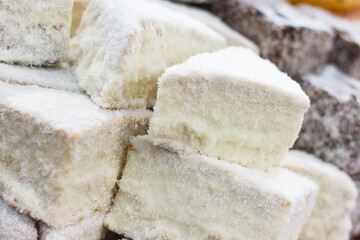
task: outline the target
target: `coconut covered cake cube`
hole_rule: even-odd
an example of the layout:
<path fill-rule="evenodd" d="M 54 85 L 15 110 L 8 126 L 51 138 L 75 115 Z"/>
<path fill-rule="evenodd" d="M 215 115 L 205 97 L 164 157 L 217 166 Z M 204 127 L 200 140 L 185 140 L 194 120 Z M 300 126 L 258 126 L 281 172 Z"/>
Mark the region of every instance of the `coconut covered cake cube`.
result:
<path fill-rule="evenodd" d="M 158 98 L 150 124 L 149 137 L 154 144 L 167 148 L 188 153 L 199 153 L 218 158 L 222 160 L 239 163 L 244 166 L 265 169 L 280 165 L 287 151 L 293 144 L 301 127 L 303 116 L 309 106 L 309 99 L 297 83 L 278 70 L 275 65 L 261 58 L 250 50 L 240 47 L 231 47 L 214 53 L 205 53 L 192 57 L 184 63 L 168 68 L 159 80 Z"/>
<path fill-rule="evenodd" d="M 60 228 L 77 222 L 85 218 L 92 216 L 94 212 L 103 212 L 107 211 L 112 194 L 112 190 L 119 175 L 124 161 L 124 152 L 129 136 L 141 134 L 146 134 L 148 123 L 151 113 L 145 110 L 108 111 L 101 109 L 86 96 L 81 94 L 42 88 L 35 86 L 26 86 L 14 85 L 0 82 L 0 195 L 10 204 L 51 226 Z"/>
<path fill-rule="evenodd" d="M 301 240 L 348 240 L 350 237 L 350 233 L 352 226 L 350 213 L 354 208 L 357 195 L 357 190 L 354 183 L 348 175 L 332 165 L 324 162 L 314 156 L 302 151 L 292 150 L 287 155 L 283 167 L 309 179 L 319 186 L 319 194 L 310 218 L 304 227 L 299 238 Z"/>
<path fill-rule="evenodd" d="M 333 48 L 335 35 L 332 28 L 318 20 L 314 20 L 290 4 L 288 1 L 280 0 L 214 0 L 212 7 L 212 11 L 223 19 L 226 23 L 258 44 L 262 56 L 269 59 L 273 62 L 283 71 L 288 73 L 292 76 L 308 72 L 313 69 L 320 68 L 325 65 Z"/>
<path fill-rule="evenodd" d="M 72 225 L 67 226 L 63 228 L 57 228 L 51 227 L 46 224 L 42 222 L 39 223 L 39 240 L 101 240 L 104 233 L 103 223 L 104 217 L 104 213 L 96 214 L 92 216 Z"/>
<path fill-rule="evenodd" d="M 202 155 L 190 155 L 178 154 L 152 144 L 147 139 L 147 135 L 131 139 L 126 166 L 122 178 L 119 183 L 119 191 L 116 197 L 114 205 L 106 217 L 104 225 L 111 230 L 134 240 L 147 239 L 242 239 L 253 240 L 278 239 L 295 240 L 309 216 L 316 198 L 318 189 L 314 183 L 285 169 L 274 169 L 268 173 L 255 169 L 245 168 L 237 164 L 223 161 Z"/>
<path fill-rule="evenodd" d="M 201 22 L 152 1 L 138 0 L 129 1 L 125 0 L 91 0 L 84 14 L 76 35 L 71 41 L 71 62 L 74 66 L 74 72 L 79 81 L 79 85 L 91 96 L 92 100 L 102 107 L 107 108 L 142 108 L 154 106 L 156 98 L 156 81 L 165 68 L 184 61 L 191 56 L 201 52 L 217 50 L 227 46 L 227 39 Z"/>
<path fill-rule="evenodd" d="M 16 209 L 8 205 L 4 200 L 0 198 L 0 239 L 5 240 L 37 240 L 38 237 L 38 233 L 35 225 L 35 221 L 28 216 L 24 214 L 19 213 Z"/>
<path fill-rule="evenodd" d="M 52 65 L 67 59 L 70 37 L 71 15 L 73 0 L 55 0 L 51 1 L 45 0 L 3 0 L 0 4 L 0 62 L 15 63 L 26 65 Z"/>
<path fill-rule="evenodd" d="M 327 65 L 324 69 L 301 76 L 298 79 L 302 87 L 311 99 L 311 106 L 305 116 L 303 125 L 298 138 L 294 146 L 297 149 L 306 151 L 329 163 L 333 164 L 349 174 L 354 175 L 360 173 L 360 160 L 359 156 L 360 148 L 360 83 L 358 79 L 354 78 L 343 72 L 333 65 Z"/>

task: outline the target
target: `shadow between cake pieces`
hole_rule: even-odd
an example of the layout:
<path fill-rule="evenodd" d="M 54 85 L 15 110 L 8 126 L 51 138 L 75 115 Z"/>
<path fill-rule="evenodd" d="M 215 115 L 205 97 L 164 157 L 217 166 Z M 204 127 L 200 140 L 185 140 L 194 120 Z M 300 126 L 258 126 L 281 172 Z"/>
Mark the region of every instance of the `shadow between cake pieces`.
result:
<path fill-rule="evenodd" d="M 252 40 L 258 45 L 262 56 L 269 59 L 277 65 L 282 71 L 286 72 L 292 76 L 302 73 L 306 73 L 313 69 L 320 68 L 327 62 L 329 55 L 333 48 L 334 36 L 333 29 L 322 22 L 314 20 L 285 1 L 281 0 L 269 0 L 265 1 L 259 0 L 215 0 L 213 4 L 212 11 L 218 15 L 233 28 Z"/>
<path fill-rule="evenodd" d="M 258 240 L 273 239 L 296 240 L 303 226 L 310 215 L 316 199 L 318 188 L 314 183 L 285 169 L 273 169 L 268 172 L 243 167 L 235 163 L 231 163 L 202 155 L 196 155 L 179 154 L 154 145 L 147 140 L 147 136 L 132 138 L 124 172 L 119 184 L 120 189 L 116 197 L 114 205 L 106 217 L 104 225 L 111 230 L 134 240 L 147 239 L 237 239 Z"/>
<path fill-rule="evenodd" d="M 355 237 L 354 239 L 358 238 L 360 235 L 360 175 L 354 175 L 356 176 L 352 176 L 352 180 L 355 182 L 357 190 L 358 190 L 358 195 L 356 201 L 356 205 L 354 210 L 351 215 L 353 228 L 351 233 L 353 237 Z"/>
<path fill-rule="evenodd" d="M 127 139 L 131 136 L 146 133 L 149 119 L 152 114 L 145 110 L 110 111 L 101 109 L 86 96 L 81 94 L 42 88 L 35 86 L 20 86 L 0 82 L 0 147 L 0 194 L 8 203 L 21 211 L 28 212 L 33 218 L 41 220 L 50 226 L 60 228 L 77 222 L 85 218 L 92 216 L 94 212 L 106 212 L 109 206 L 112 194 L 112 190 L 124 164 L 124 150 L 127 145 Z"/>
<path fill-rule="evenodd" d="M 158 98 L 150 124 L 149 137 L 154 144 L 176 151 L 181 151 L 189 154 L 198 153 L 218 158 L 222 160 L 239 163 L 247 167 L 252 167 L 266 170 L 271 167 L 279 167 L 285 155 L 296 139 L 300 130 L 304 114 L 310 106 L 309 99 L 298 84 L 286 75 L 278 70 L 276 66 L 269 61 L 261 58 L 253 52 L 245 48 L 239 47 L 230 47 L 213 53 L 205 53 L 192 57 L 184 63 L 168 68 L 159 80 Z"/>
<path fill-rule="evenodd" d="M 218 50 L 228 45 L 227 39 L 203 23 L 180 12 L 174 11 L 156 2 L 139 0 L 134 1 L 118 0 L 103 1 L 99 0 L 91 0 L 84 14 L 82 21 L 76 35 L 71 42 L 71 59 L 75 74 L 79 81 L 79 85 L 89 94 L 94 102 L 105 108 L 140 108 L 151 107 L 155 104 L 156 96 L 156 81 L 163 72 L 165 68 L 182 62 L 191 56 L 202 52 Z"/>
<path fill-rule="evenodd" d="M 68 54 L 68 50 L 70 39 L 71 15 L 74 0 L 53 1 L 23 0 L 2 0 L 0 6 L 0 60 L 1 62 L 22 64 L 23 65 L 37 65 L 35 66 L 52 65 L 67 60 Z"/>

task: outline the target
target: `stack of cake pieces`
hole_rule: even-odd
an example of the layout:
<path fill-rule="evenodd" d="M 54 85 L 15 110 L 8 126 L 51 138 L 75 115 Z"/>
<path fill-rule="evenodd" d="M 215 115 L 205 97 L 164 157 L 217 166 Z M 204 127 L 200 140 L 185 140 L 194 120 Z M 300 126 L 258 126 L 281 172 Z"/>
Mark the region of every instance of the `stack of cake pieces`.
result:
<path fill-rule="evenodd" d="M 43 240 L 68 239 L 100 239 L 103 233 L 103 218 L 110 204 L 116 182 L 121 174 L 129 137 L 146 134 L 151 113 L 147 110 L 121 110 L 111 111 L 102 109 L 92 102 L 90 98 L 82 93 L 75 78 L 64 63 L 53 68 L 42 68 L 65 60 L 69 49 L 72 0 L 56 3 L 49 1 L 3 1 L 0 7 L 2 13 L 1 23 L 2 27 L 0 49 L 0 147 L 0 194 L 2 198 L 0 206 L 1 217 L 0 239 L 39 239 Z M 35 222 L 24 215 L 26 213 L 39 223 L 35 229 Z M 29 66 L 11 65 L 13 62 Z"/>
<path fill-rule="evenodd" d="M 195 10 L 160 1 L 109 1 L 92 0 L 75 5 L 73 14 L 84 14 L 81 21 L 74 19 L 73 34 L 75 35 L 70 44 L 71 9 L 74 0 L 65 0 L 60 5 L 47 1 L 28 2 L 16 1 L 5 1 L 0 6 L 0 11 L 5 17 L 1 19 L 0 48 L 0 194 L 2 198 L 0 208 L 6 221 L 2 221 L 0 236 L 6 239 L 29 239 L 54 240 L 100 239 L 104 232 L 102 225 L 116 189 L 116 182 L 121 175 L 130 136 L 146 135 L 151 114 L 145 107 L 153 105 L 156 98 L 156 79 L 167 67 L 182 62 L 194 54 L 223 48 L 231 44 L 246 46 L 257 52 L 257 45 L 231 29 L 214 16 L 201 10 Z M 75 75 L 71 73 L 66 60 L 72 65 Z M 88 4 L 87 10 L 83 13 L 81 9 Z M 183 48 L 177 48 L 180 41 Z M 23 30 L 15 26 L 24 26 Z M 129 107 L 142 109 L 125 109 Z M 110 110 L 102 108 L 115 108 Z M 209 20 L 208 24 L 202 23 Z"/>
<path fill-rule="evenodd" d="M 250 50 L 240 47 L 232 47 L 213 53 L 204 53 L 191 58 L 184 63 L 167 69 L 159 80 L 158 98 L 150 125 L 149 135 L 135 138 L 131 140 L 126 164 L 114 205 L 105 219 L 105 226 L 111 230 L 135 240 L 145 239 L 296 239 L 310 216 L 318 191 L 316 184 L 283 168 L 279 168 L 289 148 L 294 142 L 300 129 L 303 117 L 309 106 L 309 100 L 298 84 L 281 72 L 269 61 L 262 59 Z"/>
<path fill-rule="evenodd" d="M 258 44 L 262 56 L 268 58 L 299 82 L 311 101 L 311 107 L 306 115 L 299 138 L 294 147 L 312 154 L 324 161 L 332 164 L 349 174 L 357 184 L 360 174 L 359 138 L 360 134 L 359 93 L 360 89 L 360 31 L 348 21 L 323 10 L 306 5 L 293 6 L 285 1 L 279 0 L 264 1 L 260 0 L 214 0 L 211 7 L 212 11 L 232 27 Z M 353 213 L 353 236 L 360 236 L 360 195 L 358 203 Z"/>
<path fill-rule="evenodd" d="M 138 0 L 134 1 L 120 0 L 91 0 L 85 12 L 80 25 L 75 36 L 71 42 L 72 53 L 71 62 L 74 66 L 74 71 L 80 85 L 91 97 L 94 102 L 105 108 L 138 108 L 153 107 L 156 100 L 156 83 L 158 78 L 163 72 L 165 68 L 184 61 L 191 56 L 202 52 L 218 50 L 232 44 L 227 37 L 209 27 L 204 23 L 178 11 L 175 11 L 158 1 Z M 247 40 L 239 44 L 255 46 Z"/>
<path fill-rule="evenodd" d="M 354 180 L 359 182 L 358 137 L 360 131 L 357 96 L 353 89 L 358 87 L 358 57 L 348 49 L 360 49 L 357 37 L 337 24 L 324 21 L 314 26 L 314 18 L 321 18 L 309 10 L 295 8 L 281 1 L 219 0 L 180 0 L 208 6 L 236 30 L 232 29 L 217 17 L 203 10 L 162 0 L 93 0 L 35 1 L 5 0 L 0 3 L 0 160 L 0 239 L 13 240 L 99 240 L 105 237 L 106 228 L 134 240 L 151 239 L 262 239 L 293 240 L 297 239 L 340 240 L 348 238 L 350 229 L 350 212 L 354 205 L 357 192 L 354 184 L 346 174 L 308 154 L 289 150 L 297 138 L 304 116 L 310 105 L 309 99 L 300 86 L 278 68 L 295 77 L 314 102 L 305 118 L 305 123 L 296 146 L 314 154 L 352 174 Z M 318 84 L 329 75 L 345 79 L 337 91 L 330 85 Z M 314 119 L 319 119 L 321 132 L 313 127 Z M 359 223 L 360 210 L 351 216 Z M 328 59 L 346 74 L 327 64 Z M 278 67 L 257 55 L 258 53 L 274 62 Z M 339 114 L 333 114 L 336 108 L 341 110 Z M 154 107 L 154 113 L 145 109 Z"/>

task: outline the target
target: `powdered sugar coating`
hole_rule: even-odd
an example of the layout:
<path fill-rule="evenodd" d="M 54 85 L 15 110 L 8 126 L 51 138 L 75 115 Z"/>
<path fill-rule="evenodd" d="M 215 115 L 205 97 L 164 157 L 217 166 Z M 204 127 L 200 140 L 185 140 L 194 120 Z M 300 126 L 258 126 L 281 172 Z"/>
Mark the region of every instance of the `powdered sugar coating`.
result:
<path fill-rule="evenodd" d="M 109 111 L 101 109 L 85 95 L 35 86 L 21 86 L 0 82 L 0 169 L 0 193 L 6 202 L 53 227 L 61 228 L 91 216 L 96 212 L 103 213 L 107 211 L 111 201 L 112 191 L 124 164 L 128 138 L 132 136 L 146 133 L 149 119 L 151 115 L 150 111 L 142 110 Z"/>
<path fill-rule="evenodd" d="M 18 212 L 12 207 L 8 205 L 5 201 L 0 198 L 0 239 L 5 240 L 36 240 L 38 236 L 37 230 L 35 226 L 35 221 L 28 216 L 24 214 Z"/>
<path fill-rule="evenodd" d="M 192 155 L 178 154 L 153 145 L 147 141 L 145 136 L 132 139 L 127 162 L 120 184 L 120 190 L 116 197 L 114 206 L 105 219 L 105 226 L 118 233 L 123 234 L 135 240 L 144 239 L 232 239 L 265 240 L 295 240 L 303 225 L 306 221 L 314 204 L 317 193 L 317 186 L 308 180 L 283 169 L 274 169 L 267 173 L 258 170 L 241 167 L 240 165 L 222 161 L 202 155 Z"/>
<path fill-rule="evenodd" d="M 285 73 L 279 71 L 277 67 L 268 60 L 262 58 L 245 48 L 239 47 L 227 47 L 229 48 L 212 53 L 205 53 L 192 57 L 182 64 L 177 65 L 171 68 L 166 69 L 164 76 L 176 74 L 181 78 L 191 78 L 191 75 L 197 73 L 198 75 L 207 76 L 207 81 L 214 81 L 213 79 L 217 76 L 228 76 L 233 81 L 235 85 L 241 82 L 250 83 L 263 86 L 271 91 L 284 95 L 290 99 L 294 104 L 298 104 L 304 107 L 309 107 L 310 103 L 308 96 L 303 92 L 299 84 L 293 80 Z M 165 77 L 159 79 L 159 85 L 163 85 L 166 80 Z"/>
<path fill-rule="evenodd" d="M 46 68 L 30 67 L 0 63 L 0 81 L 22 85 L 37 85 L 41 87 L 61 90 L 75 92 L 81 92 L 77 84 L 77 81 L 69 69 L 60 67 L 56 68 Z"/>
<path fill-rule="evenodd" d="M 116 117 L 120 118 L 124 115 L 116 111 L 115 112 L 101 109 L 95 104 L 85 95 L 75 93 L 60 91 L 52 89 L 44 89 L 37 86 L 30 86 L 24 87 L 16 85 L 12 85 L 0 82 L 1 91 L 0 98 L 0 104 L 2 105 L 33 117 L 38 121 L 49 125 L 56 130 L 62 130 L 67 132 L 70 134 L 80 134 L 85 131 L 90 130 L 107 122 L 115 121 Z"/>
<path fill-rule="evenodd" d="M 71 12 L 73 4 L 73 0 L 28 0 L 24 1 L 20 0 L 2 0 L 0 7 L 0 13 L 1 17 L 0 22 L 0 61 L 8 63 L 17 63 L 25 65 L 53 65 L 58 62 L 65 61 L 67 57 L 70 38 Z"/>
<path fill-rule="evenodd" d="M 260 57 L 251 50 L 240 47 L 231 47 L 212 53 L 203 53 L 190 58 L 184 63 L 168 68 L 159 80 L 158 98 L 151 121 L 149 135 L 152 142 L 163 147 L 188 153 L 199 153 L 218 158 L 222 160 L 239 163 L 244 166 L 264 169 L 279 166 L 289 148 L 293 145 L 300 129 L 304 114 L 310 105 L 308 98 L 299 85 L 285 74 L 278 70 L 274 64 Z"/>
<path fill-rule="evenodd" d="M 72 40 L 72 61 L 74 65 L 75 73 L 80 85 L 92 98 L 99 105 L 106 108 L 121 108 L 154 106 L 156 98 L 156 80 L 166 67 L 182 62 L 191 56 L 201 52 L 217 50 L 226 46 L 227 42 L 225 38 L 197 20 L 169 9 L 152 1 L 136 0 L 129 1 L 125 0 L 91 0 L 84 14 L 82 22 L 76 36 Z"/>

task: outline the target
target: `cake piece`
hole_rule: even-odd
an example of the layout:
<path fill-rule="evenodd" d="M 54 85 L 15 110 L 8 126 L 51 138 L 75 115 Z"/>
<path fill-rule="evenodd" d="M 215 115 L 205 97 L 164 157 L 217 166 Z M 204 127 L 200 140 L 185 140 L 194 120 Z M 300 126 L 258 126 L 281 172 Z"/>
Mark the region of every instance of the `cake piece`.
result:
<path fill-rule="evenodd" d="M 158 98 L 150 125 L 149 135 L 152 142 L 163 147 L 188 153 L 199 153 L 232 162 L 240 163 L 244 166 L 262 169 L 280 165 L 285 155 L 296 139 L 300 130 L 304 114 L 309 106 L 309 99 L 297 83 L 281 72 L 269 61 L 261 58 L 250 50 L 240 47 L 232 47 L 213 53 L 205 53 L 192 57 L 184 63 L 168 68 L 159 80 Z"/>
<path fill-rule="evenodd" d="M 209 12 L 199 8 L 183 4 L 178 4 L 174 3 L 164 0 L 153 0 L 153 1 L 161 4 L 173 10 L 189 16 L 200 21 L 220 34 L 226 38 L 229 45 L 239 46 L 243 46 L 253 50 L 254 52 L 259 53 L 259 50 L 257 45 L 239 33 L 234 30 L 226 24 L 218 17 Z"/>
<path fill-rule="evenodd" d="M 91 217 L 90 217 L 72 225 L 68 226 L 64 228 L 57 229 L 57 228 L 50 227 L 44 223 L 41 222 L 40 224 L 39 236 L 40 234 L 39 240 L 101 240 L 104 233 L 103 224 L 104 214 L 97 214 Z"/>
<path fill-rule="evenodd" d="M 357 79 L 353 78 L 337 69 L 336 67 L 329 65 L 319 72 L 304 75 L 299 80 L 305 92 L 309 95 L 311 103 L 311 107 L 305 116 L 303 125 L 298 139 L 295 144 L 295 148 L 311 153 L 325 161 L 333 164 L 350 174 L 355 174 L 360 173 L 360 155 L 359 157 L 360 148 L 360 83 Z"/>
<path fill-rule="evenodd" d="M 71 15 L 73 0 L 54 1 L 38 0 L 2 0 L 0 6 L 0 62 L 15 63 L 26 65 L 51 65 L 66 60 L 70 37 Z"/>
<path fill-rule="evenodd" d="M 75 78 L 69 69 L 63 68 L 47 68 L 31 67 L 15 65 L 0 63 L 0 81 L 16 84 L 23 85 L 36 85 L 41 87 L 61 90 L 73 92 L 78 92 L 82 91 L 79 88 Z"/>
<path fill-rule="evenodd" d="M 195 155 L 177 154 L 151 144 L 145 137 L 131 138 L 127 162 L 119 184 L 120 190 L 116 197 L 114 205 L 106 217 L 104 224 L 109 229 L 134 240 L 145 239 L 241 239 L 253 240 L 264 239 L 295 240 L 309 216 L 317 195 L 317 186 L 309 180 L 283 169 L 274 169 L 268 173 L 255 169 L 245 168 L 237 164 L 222 161 L 203 155 Z"/>
<path fill-rule="evenodd" d="M 80 85 L 99 106 L 106 108 L 129 108 L 137 107 L 141 108 L 152 107 L 156 100 L 156 81 L 165 68 L 184 61 L 191 56 L 202 52 L 216 50 L 227 46 L 227 39 L 202 23 L 190 17 L 172 10 L 152 1 L 140 0 L 110 0 L 106 1 L 100 0 L 91 0 L 83 16 L 82 23 L 76 35 L 72 40 L 72 63 Z"/>
<path fill-rule="evenodd" d="M 24 214 L 19 213 L 12 207 L 8 205 L 5 201 L 0 198 L 0 239 L 5 240 L 37 240 L 38 235 L 37 230 L 35 226 L 35 222 L 31 218 Z"/>
<path fill-rule="evenodd" d="M 77 30 L 81 22 L 82 16 L 89 2 L 89 0 L 75 0 L 74 3 L 72 13 L 71 34 L 70 32 L 71 37 L 75 36 Z"/>
<path fill-rule="evenodd" d="M 325 24 L 314 20 L 284 1 L 280 0 L 216 0 L 213 7 L 213 11 L 232 27 L 252 40 L 259 45 L 260 51 L 262 56 L 269 59 L 276 64 L 282 70 L 294 76 L 300 73 L 305 73 L 312 69 L 320 67 L 325 64 L 332 49 L 334 36 L 333 30 Z"/>
<path fill-rule="evenodd" d="M 351 216 L 352 220 L 352 229 L 351 233 L 354 238 L 355 236 L 355 239 L 360 237 L 360 175 L 355 175 L 357 176 L 353 176 L 352 178 L 356 185 L 358 192 L 357 200 L 356 201 L 356 205 L 352 212 Z"/>
<path fill-rule="evenodd" d="M 311 155 L 301 151 L 293 150 L 287 154 L 283 167 L 288 169 L 315 182 L 319 187 L 319 194 L 317 198 L 316 203 L 312 211 L 311 217 L 304 227 L 299 238 L 301 240 L 348 240 L 350 236 L 351 226 L 351 222 L 350 213 L 354 208 L 357 195 L 357 190 L 354 183 L 348 175 L 332 165 L 324 162 L 321 160 Z"/>
<path fill-rule="evenodd" d="M 129 136 L 141 134 L 146 134 L 149 119 L 152 114 L 145 110 L 112 111 L 102 110 L 90 100 L 87 96 L 75 93 L 42 88 L 35 86 L 20 86 L 0 82 L 0 195 L 10 204 L 53 227 L 61 228 L 91 216 L 96 212 L 106 212 L 108 208 L 112 194 L 112 190 L 119 175 L 124 161 L 124 152 Z"/>
<path fill-rule="evenodd" d="M 360 79 L 360 31 L 349 21 L 342 18 L 336 16 L 326 11 L 319 8 L 308 6 L 310 5 L 301 5 L 299 8 L 305 13 L 312 17 L 317 21 L 322 21 L 328 24 L 336 30 L 336 36 L 334 49 L 330 57 L 330 61 L 339 67 L 343 71 L 354 77 Z"/>

